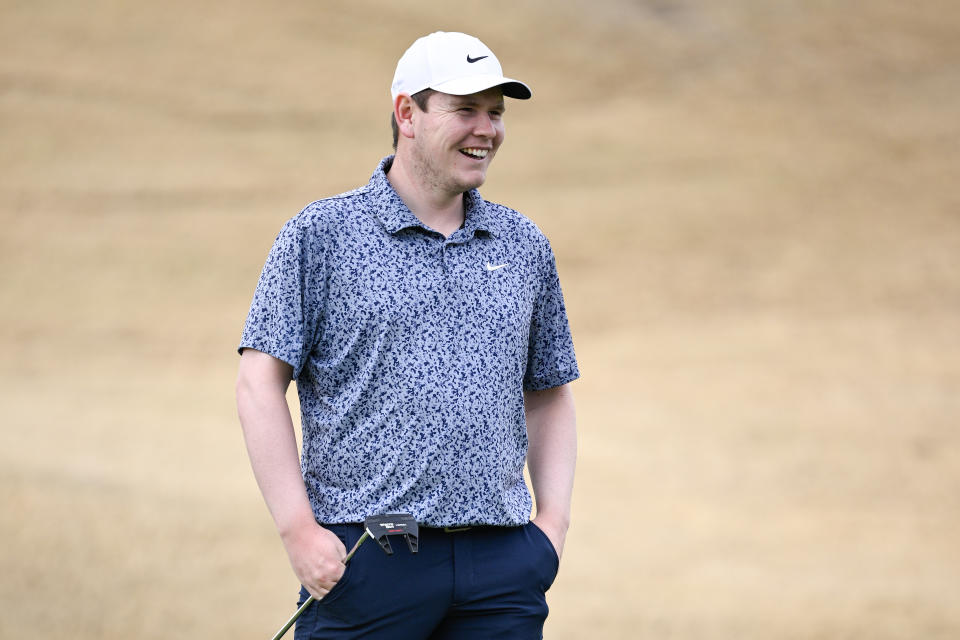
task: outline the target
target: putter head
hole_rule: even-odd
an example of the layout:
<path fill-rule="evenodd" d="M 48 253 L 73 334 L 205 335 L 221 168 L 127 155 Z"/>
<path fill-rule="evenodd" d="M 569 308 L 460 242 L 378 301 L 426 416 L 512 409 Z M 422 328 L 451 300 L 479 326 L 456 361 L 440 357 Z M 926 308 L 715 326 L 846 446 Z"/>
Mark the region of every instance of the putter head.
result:
<path fill-rule="evenodd" d="M 411 514 L 396 513 L 367 517 L 364 524 L 367 532 L 389 556 L 393 553 L 388 537 L 392 535 L 403 535 L 411 553 L 418 553 L 418 524 Z"/>

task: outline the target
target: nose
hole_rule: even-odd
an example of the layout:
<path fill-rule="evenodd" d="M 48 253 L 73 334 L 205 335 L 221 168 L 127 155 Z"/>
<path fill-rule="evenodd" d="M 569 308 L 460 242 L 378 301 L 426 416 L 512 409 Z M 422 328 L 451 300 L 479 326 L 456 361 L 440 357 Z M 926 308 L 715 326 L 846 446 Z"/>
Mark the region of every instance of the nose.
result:
<path fill-rule="evenodd" d="M 479 112 L 475 122 L 474 131 L 475 135 L 488 138 L 493 138 L 496 134 L 496 128 L 490 114 L 483 112 Z"/>

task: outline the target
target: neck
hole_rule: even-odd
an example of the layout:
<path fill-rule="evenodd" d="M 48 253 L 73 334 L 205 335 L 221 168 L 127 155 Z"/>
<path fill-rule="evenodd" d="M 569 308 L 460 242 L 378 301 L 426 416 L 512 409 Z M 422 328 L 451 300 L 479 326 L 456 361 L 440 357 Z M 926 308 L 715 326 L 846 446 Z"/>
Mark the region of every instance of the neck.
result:
<path fill-rule="evenodd" d="M 398 153 L 387 175 L 388 180 L 402 200 L 416 217 L 425 225 L 441 233 L 447 237 L 462 226 L 465 217 L 463 193 L 451 193 L 442 190 L 435 185 L 425 184 L 423 180 L 418 180 L 417 172 L 411 169 L 411 163 Z"/>

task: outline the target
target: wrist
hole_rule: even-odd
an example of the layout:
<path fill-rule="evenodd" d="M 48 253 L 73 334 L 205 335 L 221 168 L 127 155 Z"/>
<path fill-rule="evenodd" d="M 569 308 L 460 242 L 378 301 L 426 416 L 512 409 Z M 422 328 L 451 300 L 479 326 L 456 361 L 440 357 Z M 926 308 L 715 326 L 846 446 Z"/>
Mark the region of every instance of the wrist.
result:
<path fill-rule="evenodd" d="M 311 511 L 310 515 L 302 514 L 298 516 L 278 521 L 276 525 L 278 533 L 282 541 L 286 544 L 298 540 L 304 533 L 313 529 L 319 527 Z"/>
<path fill-rule="evenodd" d="M 534 519 L 538 522 L 543 522 L 548 523 L 551 528 L 557 532 L 564 533 L 569 529 L 570 523 L 570 514 L 562 512 L 538 511 Z"/>

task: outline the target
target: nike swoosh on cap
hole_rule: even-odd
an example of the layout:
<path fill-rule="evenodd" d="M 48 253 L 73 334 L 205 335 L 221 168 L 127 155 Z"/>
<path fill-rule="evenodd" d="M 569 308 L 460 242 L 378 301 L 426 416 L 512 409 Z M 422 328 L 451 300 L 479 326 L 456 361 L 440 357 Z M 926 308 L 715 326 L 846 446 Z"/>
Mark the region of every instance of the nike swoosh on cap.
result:
<path fill-rule="evenodd" d="M 478 61 L 490 57 L 486 55 L 473 58 L 468 54 L 467 55 L 467 62 L 470 63 L 474 63 Z"/>

